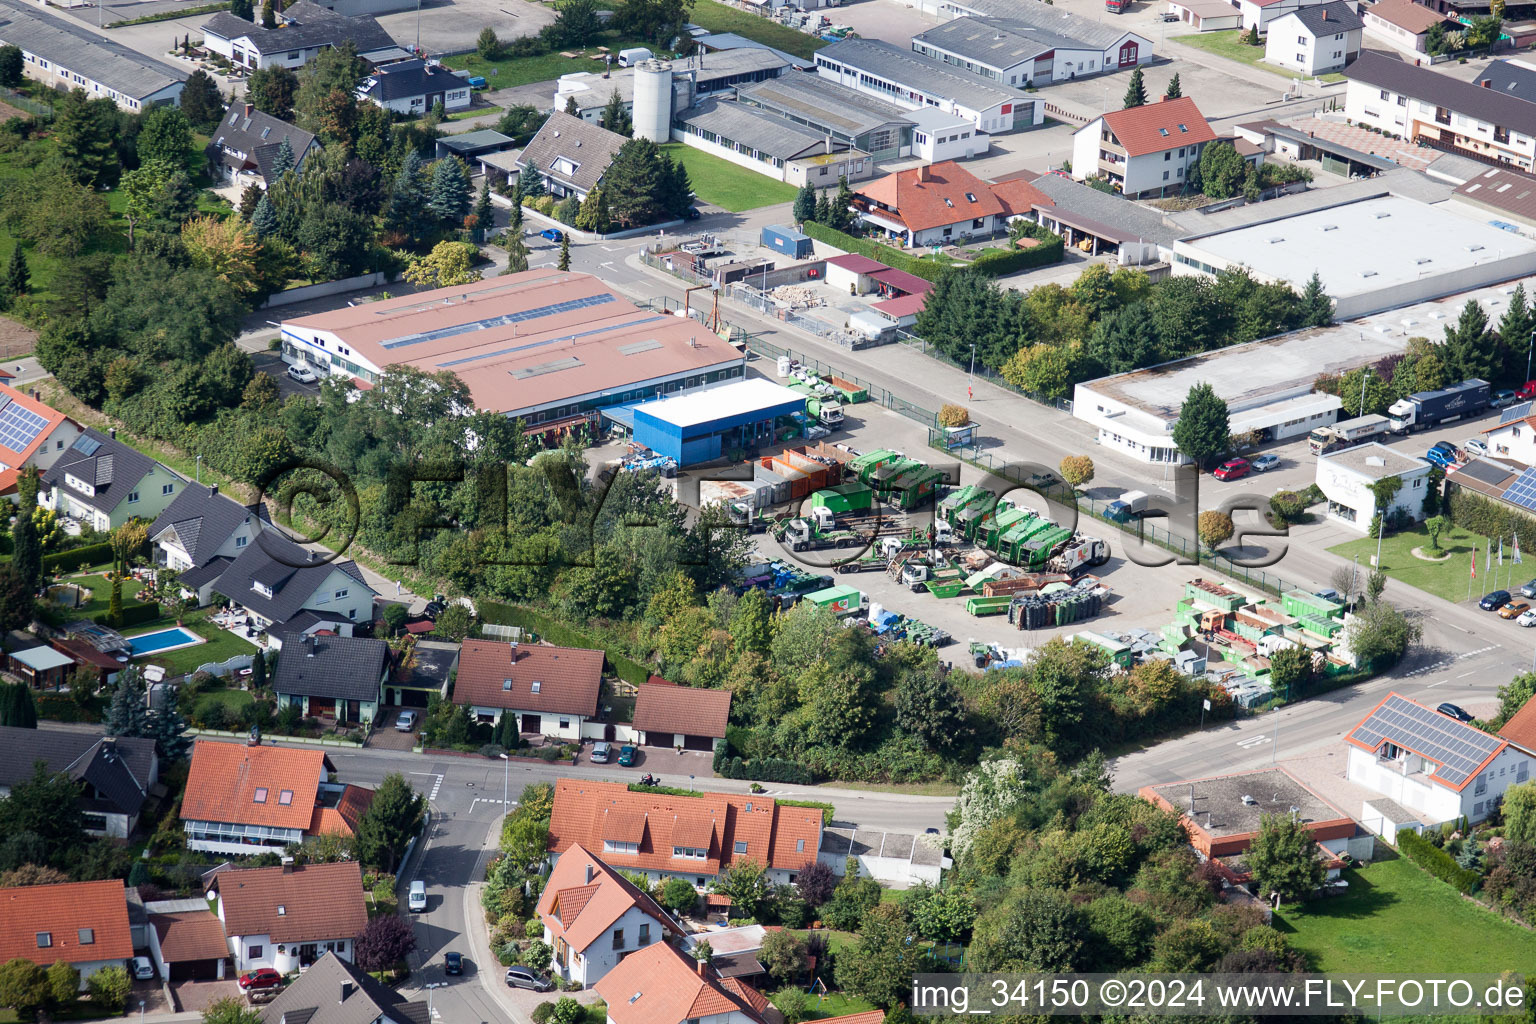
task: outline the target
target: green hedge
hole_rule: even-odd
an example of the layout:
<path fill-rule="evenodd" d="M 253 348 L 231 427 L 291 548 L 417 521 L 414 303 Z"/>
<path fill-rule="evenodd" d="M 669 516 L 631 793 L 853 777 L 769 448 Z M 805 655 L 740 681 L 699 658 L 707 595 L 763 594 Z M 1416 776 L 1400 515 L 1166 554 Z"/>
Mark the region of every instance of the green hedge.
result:
<path fill-rule="evenodd" d="M 802 226 L 803 232 L 814 239 L 847 251 L 859 253 L 893 268 L 907 272 L 930 281 L 937 281 L 952 268 L 933 261 L 915 258 L 897 249 L 870 239 L 858 238 L 815 222 L 805 222 Z"/>
<path fill-rule="evenodd" d="M 1536 519 L 1478 494 L 1456 487 L 1450 497 L 1450 516 L 1456 526 L 1486 537 L 1501 537 L 1518 536 L 1523 550 L 1531 550 L 1530 545 L 1536 542 Z"/>
<path fill-rule="evenodd" d="M 106 703 L 104 698 L 93 696 L 83 708 L 70 697 L 65 695 L 44 693 L 34 693 L 33 698 L 38 718 L 69 723 L 96 723 L 101 721 Z"/>
<path fill-rule="evenodd" d="M 1008 250 L 994 250 L 977 258 L 971 265 L 971 269 L 989 276 L 998 276 L 1020 270 L 1059 263 L 1063 261 L 1065 244 L 1062 237 L 1039 225 L 1027 223 L 1023 229 L 1026 236 L 1039 240 L 1042 244 L 1029 248 L 1012 248 Z"/>
<path fill-rule="evenodd" d="M 815 776 L 809 768 L 796 762 L 777 758 L 755 758 L 747 762 L 738 757 L 725 758 L 717 756 L 715 770 L 721 777 L 733 779 L 810 785 L 816 782 Z"/>
<path fill-rule="evenodd" d="M 523 606 L 516 606 L 495 602 L 481 602 L 478 607 L 482 619 L 487 622 L 520 627 L 538 634 L 540 638 L 557 645 L 585 649 L 602 649 L 613 673 L 627 682 L 636 685 L 646 683 L 652 671 L 641 663 L 603 647 L 589 636 L 544 612 Z"/>
<path fill-rule="evenodd" d="M 1410 829 L 1402 829 L 1397 836 L 1397 844 L 1399 851 L 1428 873 L 1454 887 L 1464 894 L 1472 894 L 1480 886 L 1481 876 L 1477 872 L 1460 867 L 1448 853 Z"/>
<path fill-rule="evenodd" d="M 120 627 L 128 627 L 151 622 L 162 615 L 158 604 L 150 603 L 146 604 L 125 605 L 122 609 L 122 613 Z M 93 621 L 99 625 L 108 626 L 115 626 L 110 622 L 107 614 L 93 616 Z"/>
<path fill-rule="evenodd" d="M 44 555 L 41 561 L 43 569 L 59 573 L 73 572 L 85 566 L 108 563 L 113 559 L 112 549 L 110 543 L 96 543 Z"/>
<path fill-rule="evenodd" d="M 821 809 L 823 813 L 823 825 L 827 826 L 831 824 L 834 812 L 833 804 L 823 802 L 775 798 L 777 805 Z"/>

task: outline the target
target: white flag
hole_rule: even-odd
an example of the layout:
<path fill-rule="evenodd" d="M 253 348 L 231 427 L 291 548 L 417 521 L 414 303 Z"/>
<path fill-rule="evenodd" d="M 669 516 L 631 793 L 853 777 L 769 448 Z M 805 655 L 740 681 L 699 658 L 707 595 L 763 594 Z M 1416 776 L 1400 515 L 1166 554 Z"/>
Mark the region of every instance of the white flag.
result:
<path fill-rule="evenodd" d="M 1498 550 L 1498 564 L 1501 568 L 1503 564 L 1503 559 L 1502 536 L 1500 537 L 1500 546 Z"/>
<path fill-rule="evenodd" d="M 1522 564 L 1522 560 L 1518 538 L 1518 534 L 1515 534 L 1513 541 L 1513 551 L 1512 558 L 1513 564 Z"/>

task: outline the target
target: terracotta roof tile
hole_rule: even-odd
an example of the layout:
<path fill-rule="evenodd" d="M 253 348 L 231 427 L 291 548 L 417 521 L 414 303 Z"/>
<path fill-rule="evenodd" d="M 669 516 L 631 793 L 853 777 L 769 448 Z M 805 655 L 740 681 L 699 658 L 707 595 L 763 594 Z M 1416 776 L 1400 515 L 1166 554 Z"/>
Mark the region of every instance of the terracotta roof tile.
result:
<path fill-rule="evenodd" d="M 347 785 L 335 807 L 316 806 L 308 831 L 315 835 L 338 832 L 348 836 L 355 836 L 363 816 L 372 802 L 374 791 L 364 787 Z"/>
<path fill-rule="evenodd" d="M 919 231 L 1004 213 L 1003 203 L 992 193 L 990 185 L 953 161 L 945 161 L 923 167 L 898 171 L 857 187 L 856 192 L 896 212 L 900 219 L 910 230 Z"/>
<path fill-rule="evenodd" d="M 1191 98 L 1182 97 L 1106 113 L 1102 119 L 1129 156 L 1147 155 L 1169 149 L 1213 141 L 1217 137 Z"/>
<path fill-rule="evenodd" d="M 182 820 L 237 823 L 303 830 L 312 825 L 319 783 L 331 765 L 323 751 L 200 740 L 195 743 L 181 813 Z"/>
<path fill-rule="evenodd" d="M 885 1014 L 883 1010 L 873 1010 L 851 1014 L 830 1018 L 824 1018 L 817 1024 L 883 1024 Z"/>
<path fill-rule="evenodd" d="M 758 1000 L 748 998 L 741 983 L 722 982 L 712 967 L 699 968 L 691 958 L 665 942 L 658 942 L 625 957 L 596 984 L 595 989 L 608 1005 L 608 1015 L 613 1024 L 679 1024 L 692 1018 L 718 1013 L 738 1012 L 756 1024 L 763 1024 L 764 1016 L 757 1008 Z"/>
<path fill-rule="evenodd" d="M 681 929 L 654 901 L 585 848 L 579 845 L 568 849 L 552 870 L 536 910 L 554 936 L 562 938 L 575 950 L 582 951 L 604 936 L 623 914 L 636 907 L 656 921 L 663 933 L 682 934 Z"/>
<path fill-rule="evenodd" d="M 455 703 L 541 713 L 566 714 L 590 717 L 596 714 L 604 656 L 603 652 L 535 644 L 523 644 L 471 639 L 463 643 L 453 697 Z"/>
<path fill-rule="evenodd" d="M 209 910 L 151 914 L 150 921 L 156 931 L 163 957 L 169 963 L 222 958 L 229 955 L 224 928 L 218 917 Z"/>
<path fill-rule="evenodd" d="M 1500 737 L 1525 751 L 1536 754 L 1536 697 L 1525 703 L 1506 723 L 1499 731 Z"/>
<path fill-rule="evenodd" d="M 367 915 L 359 864 L 354 861 L 296 866 L 287 870 L 283 867 L 238 869 L 220 873 L 215 880 L 223 908 L 226 931 L 230 936 L 267 934 L 275 942 L 305 942 L 354 938 L 366 925 Z"/>
<path fill-rule="evenodd" d="M 636 815 L 643 816 L 645 826 L 637 854 L 604 852 L 605 862 L 616 868 L 666 871 L 710 877 L 737 860 L 752 860 L 770 867 L 794 872 L 816 857 L 822 830 L 821 810 L 781 805 L 771 798 L 742 794 L 701 793 L 693 796 L 630 792 L 624 784 L 572 779 L 557 780 L 550 832 L 550 851 L 558 855 L 577 845 L 601 851 L 611 814 L 623 815 L 618 821 L 631 822 Z M 674 846 L 707 850 L 705 860 L 673 858 Z"/>
<path fill-rule="evenodd" d="M 133 955 L 124 883 L 118 879 L 0 889 L 0 963 L 22 958 L 46 967 L 59 960 L 75 963 L 103 960 L 125 959 Z M 39 947 L 40 935 L 49 944 Z"/>
<path fill-rule="evenodd" d="M 1404 29 L 1416 35 L 1426 33 L 1431 26 L 1447 21 L 1446 17 L 1420 4 L 1407 0 L 1379 0 L 1365 9 L 1365 13 L 1388 23 Z"/>
<path fill-rule="evenodd" d="M 1004 208 L 1004 213 L 1009 216 L 1021 216 L 1031 213 L 1035 205 L 1054 206 L 1053 200 L 1025 179 L 1019 178 L 994 182 L 989 186 Z"/>
<path fill-rule="evenodd" d="M 732 695 L 728 690 L 676 686 L 669 683 L 648 683 L 640 685 L 633 716 L 633 727 L 643 731 L 724 738 Z"/>

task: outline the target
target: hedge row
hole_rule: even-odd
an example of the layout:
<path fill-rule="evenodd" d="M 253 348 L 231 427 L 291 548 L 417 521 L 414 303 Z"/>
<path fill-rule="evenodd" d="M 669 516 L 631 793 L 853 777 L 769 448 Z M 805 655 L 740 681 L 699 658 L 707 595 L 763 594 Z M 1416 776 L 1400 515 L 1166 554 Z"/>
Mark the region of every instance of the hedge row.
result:
<path fill-rule="evenodd" d="M 869 239 L 856 237 L 809 220 L 802 225 L 803 232 L 814 239 L 850 252 L 855 252 L 880 262 L 889 267 L 907 272 L 930 281 L 936 281 L 950 271 L 949 267 L 930 260 L 916 258 L 885 244 Z"/>
<path fill-rule="evenodd" d="M 994 250 L 979 257 L 971 263 L 971 269 L 992 277 L 1015 272 L 1020 270 L 1059 263 L 1063 260 L 1065 244 L 1062 237 L 1039 225 L 1026 223 L 1024 230 L 1027 237 L 1037 239 L 1041 244 L 1028 248 L 1014 248 L 1007 250 Z"/>
<path fill-rule="evenodd" d="M 478 607 L 482 618 L 487 622 L 520 627 L 538 634 L 540 638 L 560 646 L 593 650 L 602 649 L 609 665 L 618 677 L 635 686 L 647 682 L 651 672 L 646 666 L 625 656 L 604 648 L 589 636 L 541 611 L 521 606 L 516 606 L 495 602 L 481 602 Z"/>
<path fill-rule="evenodd" d="M 150 622 L 160 617 L 161 613 L 159 605 L 155 603 L 126 605 L 122 608 L 121 617 L 121 622 L 115 625 L 109 621 L 109 615 L 105 614 L 94 616 L 93 621 L 100 625 L 112 627 L 127 627 Z"/>
<path fill-rule="evenodd" d="M 1399 851 L 1428 873 L 1454 887 L 1464 894 L 1472 894 L 1480 885 L 1481 877 L 1477 872 L 1460 867 L 1448 853 L 1410 829 L 1402 829 L 1397 836 L 1397 844 Z"/>
<path fill-rule="evenodd" d="M 746 762 L 739 757 L 725 757 L 717 753 L 714 765 L 714 772 L 721 777 L 739 780 L 788 783 L 808 785 L 816 783 L 815 777 L 811 770 L 797 762 L 776 758 L 756 758 Z"/>
<path fill-rule="evenodd" d="M 1536 519 L 1475 493 L 1456 487 L 1450 497 L 1450 516 L 1456 526 L 1486 537 L 1507 537 L 1518 536 L 1523 550 L 1532 550 L 1531 545 L 1536 543 Z"/>
<path fill-rule="evenodd" d="M 40 719 L 71 723 L 96 723 L 101 721 L 105 703 L 101 697 L 92 697 L 83 708 L 71 697 L 58 694 L 34 693 L 33 697 L 37 715 Z"/>
<path fill-rule="evenodd" d="M 823 813 L 823 825 L 827 826 L 831 824 L 833 818 L 834 808 L 832 804 L 823 802 L 775 798 L 777 805 L 820 809 Z"/>
<path fill-rule="evenodd" d="M 110 543 L 99 543 L 85 545 L 71 549 L 43 555 L 41 562 L 44 569 L 59 573 L 73 572 L 85 566 L 107 563 L 112 560 L 113 555 Z"/>

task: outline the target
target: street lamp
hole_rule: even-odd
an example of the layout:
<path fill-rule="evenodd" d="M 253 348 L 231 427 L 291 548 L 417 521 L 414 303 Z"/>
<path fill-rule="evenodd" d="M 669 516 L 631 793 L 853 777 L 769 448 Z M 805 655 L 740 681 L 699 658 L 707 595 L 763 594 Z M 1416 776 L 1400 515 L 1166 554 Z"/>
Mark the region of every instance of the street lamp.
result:
<path fill-rule="evenodd" d="M 1536 329 L 1533 329 L 1528 343 L 1527 382 L 1531 379 L 1530 375 L 1532 362 L 1532 351 L 1536 346 Z"/>
<path fill-rule="evenodd" d="M 509 771 L 510 759 L 508 754 L 502 753 L 500 757 L 504 762 L 504 797 L 503 801 L 504 807 L 504 815 L 508 814 L 509 778 Z"/>
<path fill-rule="evenodd" d="M 973 400 L 974 371 L 975 353 L 975 342 L 971 341 L 971 355 L 968 385 L 968 400 Z"/>
<path fill-rule="evenodd" d="M 433 990 L 440 987 L 446 987 L 447 982 L 436 982 L 434 983 L 428 983 L 425 987 L 427 991 L 429 999 L 429 1021 L 435 1018 L 435 1013 L 433 1009 Z"/>

